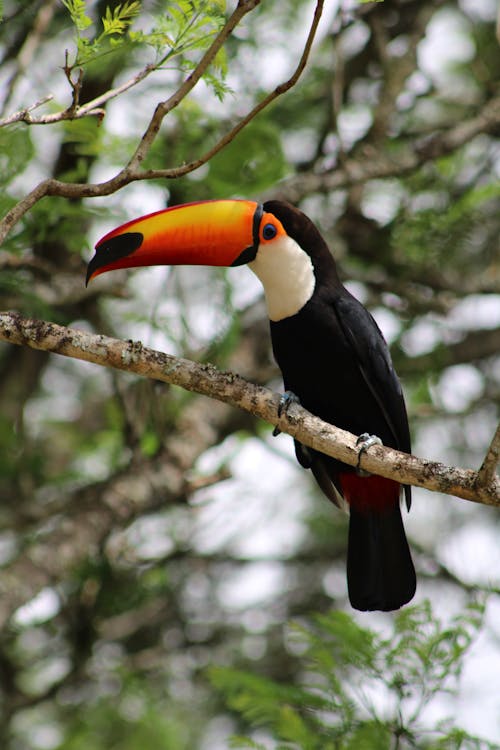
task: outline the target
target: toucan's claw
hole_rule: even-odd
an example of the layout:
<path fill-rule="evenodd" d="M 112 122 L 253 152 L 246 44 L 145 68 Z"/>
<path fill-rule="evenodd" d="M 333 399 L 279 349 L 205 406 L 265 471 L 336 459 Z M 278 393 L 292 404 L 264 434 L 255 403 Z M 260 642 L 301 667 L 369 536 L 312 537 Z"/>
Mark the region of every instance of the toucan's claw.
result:
<path fill-rule="evenodd" d="M 366 432 L 359 435 L 356 441 L 356 445 L 361 447 L 358 453 L 358 458 L 356 468 L 356 473 L 360 476 L 369 476 L 369 472 L 367 472 L 360 467 L 360 463 L 362 455 L 373 445 L 383 445 L 382 440 L 376 435 L 372 435 Z"/>
<path fill-rule="evenodd" d="M 287 390 L 281 395 L 280 400 L 278 406 L 278 417 L 282 417 L 283 413 L 287 414 L 289 408 L 291 404 L 296 404 L 300 405 L 300 400 L 298 396 L 291 391 Z M 277 437 L 281 432 L 280 427 L 275 426 L 272 435 Z"/>

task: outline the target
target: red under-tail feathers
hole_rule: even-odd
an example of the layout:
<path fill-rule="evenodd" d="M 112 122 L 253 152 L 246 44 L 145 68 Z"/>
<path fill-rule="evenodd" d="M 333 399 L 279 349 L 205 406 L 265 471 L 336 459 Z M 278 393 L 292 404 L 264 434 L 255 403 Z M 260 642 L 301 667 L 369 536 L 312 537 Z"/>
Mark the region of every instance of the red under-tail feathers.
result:
<path fill-rule="evenodd" d="M 343 494 L 350 507 L 350 516 L 347 563 L 347 573 L 349 597 L 352 607 L 363 611 L 372 610 L 387 611 L 397 609 L 412 599 L 416 589 L 416 576 L 402 521 L 400 509 L 400 485 L 395 481 L 374 475 L 363 477 L 353 472 L 346 472 L 339 476 Z"/>

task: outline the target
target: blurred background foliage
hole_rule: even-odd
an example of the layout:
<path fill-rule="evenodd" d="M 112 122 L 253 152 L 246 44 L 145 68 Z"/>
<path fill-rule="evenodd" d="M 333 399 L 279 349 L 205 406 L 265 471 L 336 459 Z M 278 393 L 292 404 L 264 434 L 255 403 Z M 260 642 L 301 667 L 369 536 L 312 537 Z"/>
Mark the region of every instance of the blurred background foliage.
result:
<path fill-rule="evenodd" d="M 499 748 L 499 515 L 494 509 L 417 491 L 406 523 L 418 569 L 417 609 L 394 615 L 347 615 L 345 572 L 346 521 L 319 496 L 309 477 L 296 466 L 289 438 L 271 439 L 269 427 L 226 407 L 166 386 L 37 352 L 0 346 L 0 736 L 7 750 L 182 748 L 213 750 L 229 746 L 264 748 Z M 388 340 L 407 395 L 415 454 L 469 467 L 479 466 L 497 424 L 500 389 L 500 146 L 499 50 L 495 0 L 391 0 L 363 3 L 328 1 L 308 68 L 296 87 L 264 112 L 208 164 L 182 179 L 131 185 L 110 197 L 84 200 L 42 199 L 13 230 L 0 250 L 0 307 L 125 338 L 237 371 L 249 379 L 280 390 L 280 376 L 272 360 L 260 287 L 247 269 L 152 269 L 102 278 L 85 290 L 85 266 L 97 238 L 122 221 L 175 203 L 214 197 L 287 198 L 309 213 L 329 241 L 347 286 L 372 310 Z M 108 103 L 105 117 L 31 128 L 23 124 L 0 128 L 0 209 L 3 214 L 39 180 L 51 175 L 69 181 L 101 181 L 126 164 L 158 101 L 170 96 L 225 20 L 224 3 L 145 0 L 129 13 L 132 35 L 103 34 L 99 18 L 120 19 L 128 4 L 4 0 L 0 36 L 2 117 L 53 92 L 56 100 L 35 113 L 67 106 L 72 98 L 62 67 L 85 62 L 81 101 L 88 101 L 130 77 L 149 62 L 161 67 L 140 85 Z M 290 76 L 301 52 L 314 5 L 290 0 L 259 5 L 238 27 L 203 83 L 168 116 L 148 158 L 147 167 L 175 167 L 202 154 L 263 95 Z M 374 683 L 364 695 L 363 674 Z M 69 9 L 81 27 L 76 36 Z"/>

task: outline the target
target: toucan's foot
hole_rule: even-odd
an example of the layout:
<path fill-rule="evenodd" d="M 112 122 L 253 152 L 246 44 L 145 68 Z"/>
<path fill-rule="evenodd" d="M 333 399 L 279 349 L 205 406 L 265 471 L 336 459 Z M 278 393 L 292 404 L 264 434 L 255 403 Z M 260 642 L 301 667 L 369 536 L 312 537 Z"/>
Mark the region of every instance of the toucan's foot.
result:
<path fill-rule="evenodd" d="M 281 395 L 280 400 L 278 406 L 278 417 L 281 417 L 283 413 L 287 413 L 290 405 L 295 404 L 300 404 L 300 399 L 296 394 L 291 391 L 287 390 Z M 273 430 L 272 436 L 278 436 L 282 431 L 276 426 Z"/>
<path fill-rule="evenodd" d="M 369 472 L 364 471 L 360 466 L 361 457 L 371 446 L 376 445 L 383 445 L 382 441 L 379 437 L 375 435 L 371 435 L 365 432 L 358 437 L 356 441 L 356 445 L 361 447 L 358 453 L 358 458 L 356 468 L 356 473 L 360 476 L 368 476 Z"/>

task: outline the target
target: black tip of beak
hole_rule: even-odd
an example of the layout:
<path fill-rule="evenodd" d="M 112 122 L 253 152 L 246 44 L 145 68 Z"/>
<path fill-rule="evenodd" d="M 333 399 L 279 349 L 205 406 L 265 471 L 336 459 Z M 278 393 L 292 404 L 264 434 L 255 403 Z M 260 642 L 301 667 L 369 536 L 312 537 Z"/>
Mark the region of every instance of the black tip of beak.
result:
<path fill-rule="evenodd" d="M 127 232 L 105 240 L 97 244 L 95 254 L 90 261 L 87 268 L 86 281 L 86 287 L 92 277 L 98 269 L 109 266 L 121 260 L 137 250 L 141 245 L 143 241 L 143 234 L 138 232 Z"/>

